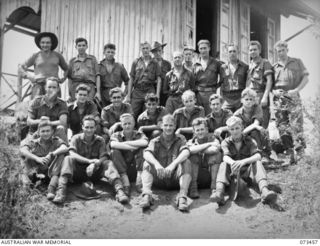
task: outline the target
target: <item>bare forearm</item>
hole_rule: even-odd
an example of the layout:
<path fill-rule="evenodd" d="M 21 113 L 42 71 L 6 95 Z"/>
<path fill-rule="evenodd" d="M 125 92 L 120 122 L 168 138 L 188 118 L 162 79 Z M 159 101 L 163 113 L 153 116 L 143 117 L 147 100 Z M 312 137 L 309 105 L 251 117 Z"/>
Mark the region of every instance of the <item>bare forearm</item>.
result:
<path fill-rule="evenodd" d="M 155 158 L 153 154 L 148 151 L 144 152 L 143 156 L 145 160 L 146 161 L 150 164 L 154 166 L 162 166 L 159 161 Z"/>
<path fill-rule="evenodd" d="M 161 85 L 161 79 L 159 76 L 157 79 L 157 87 L 156 94 L 160 99 Z"/>
<path fill-rule="evenodd" d="M 38 156 L 35 155 L 31 153 L 28 149 L 24 148 L 23 148 L 21 149 L 20 150 L 20 154 L 28 159 L 30 159 L 36 161 Z"/>
<path fill-rule="evenodd" d="M 52 152 L 55 156 L 57 155 L 64 154 L 68 152 L 68 147 L 64 144 L 62 144 L 59 148 Z"/>
<path fill-rule="evenodd" d="M 148 145 L 148 141 L 143 139 L 138 140 L 126 141 L 125 143 L 133 147 L 138 147 L 138 148 L 142 147 L 146 147 Z"/>
<path fill-rule="evenodd" d="M 272 76 L 270 75 L 267 76 L 267 81 L 266 86 L 263 97 L 266 98 L 268 98 L 270 90 L 271 90 L 273 82 L 272 84 Z"/>
<path fill-rule="evenodd" d="M 133 80 L 131 77 L 128 83 L 128 90 L 127 97 L 130 98 L 131 98 L 131 94 L 133 86 Z"/>
<path fill-rule="evenodd" d="M 234 160 L 229 156 L 224 155 L 223 157 L 223 161 L 229 165 L 231 165 L 236 161 Z"/>
<path fill-rule="evenodd" d="M 71 151 L 70 155 L 77 161 L 88 164 L 90 163 L 90 159 L 84 157 L 73 151 Z"/>
<path fill-rule="evenodd" d="M 28 117 L 27 121 L 27 125 L 30 126 L 38 125 L 40 123 L 40 119 L 32 119 Z"/>
<path fill-rule="evenodd" d="M 126 150 L 136 150 L 137 148 L 130 145 L 126 143 L 122 142 L 111 141 L 110 143 L 110 147 L 113 149 Z"/>
<path fill-rule="evenodd" d="M 218 128 L 216 129 L 222 132 L 224 132 L 228 131 L 228 127 L 226 126 L 221 127 Z"/>
<path fill-rule="evenodd" d="M 221 149 L 217 146 L 214 146 L 212 145 L 203 152 L 206 154 L 217 154 L 220 150 Z"/>
<path fill-rule="evenodd" d="M 179 128 L 180 133 L 193 133 L 193 131 L 192 127 L 185 127 L 183 128 Z"/>
<path fill-rule="evenodd" d="M 254 123 L 250 125 L 243 130 L 243 134 L 247 134 L 253 130 L 255 130 L 257 126 L 257 125 L 258 124 Z"/>
<path fill-rule="evenodd" d="M 309 79 L 307 75 L 305 75 L 297 88 L 296 87 L 297 92 L 301 91 L 309 81 Z"/>
<path fill-rule="evenodd" d="M 210 147 L 210 144 L 209 146 L 206 142 L 205 144 L 193 145 L 189 147 L 190 153 L 193 154 L 194 154 L 204 151 Z"/>
<path fill-rule="evenodd" d="M 176 169 L 177 165 L 178 165 L 187 159 L 190 155 L 190 151 L 186 149 L 185 149 L 181 151 L 179 155 L 178 155 L 176 159 L 174 159 L 170 165 L 173 165 Z"/>
<path fill-rule="evenodd" d="M 242 160 L 247 164 L 253 163 L 260 160 L 261 160 L 261 155 L 258 153 L 257 153 L 252 156 L 248 158 Z"/>
<path fill-rule="evenodd" d="M 100 94 L 101 92 L 101 83 L 100 76 L 98 76 L 97 75 L 96 80 L 97 94 Z"/>

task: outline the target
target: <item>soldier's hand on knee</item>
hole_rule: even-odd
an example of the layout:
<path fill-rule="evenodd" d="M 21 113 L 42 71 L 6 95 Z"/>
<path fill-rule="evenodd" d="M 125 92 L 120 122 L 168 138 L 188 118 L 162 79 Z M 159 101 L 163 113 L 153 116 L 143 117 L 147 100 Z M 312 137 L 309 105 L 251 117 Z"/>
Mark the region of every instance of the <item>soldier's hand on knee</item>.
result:
<path fill-rule="evenodd" d="M 95 165 L 94 164 L 90 164 L 86 169 L 86 174 L 87 172 L 88 177 L 91 177 L 95 168 Z"/>
<path fill-rule="evenodd" d="M 172 174 L 174 171 L 174 167 L 170 165 L 165 168 L 165 172 L 166 178 L 170 178 Z"/>
<path fill-rule="evenodd" d="M 160 167 L 161 166 L 157 166 L 155 167 L 157 172 L 157 176 L 161 179 L 165 178 L 165 170 L 162 166 Z"/>

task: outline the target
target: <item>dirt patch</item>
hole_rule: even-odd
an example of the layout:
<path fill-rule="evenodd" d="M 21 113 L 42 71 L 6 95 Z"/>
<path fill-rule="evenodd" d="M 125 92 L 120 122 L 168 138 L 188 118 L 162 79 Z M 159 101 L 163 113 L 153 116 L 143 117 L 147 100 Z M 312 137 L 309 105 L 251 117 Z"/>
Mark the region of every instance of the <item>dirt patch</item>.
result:
<path fill-rule="evenodd" d="M 72 192 L 73 188 L 69 189 L 67 203 L 63 206 L 57 206 L 46 200 L 44 193 L 34 194 L 26 207 L 30 214 L 35 213 L 37 218 L 31 216 L 33 237 L 40 238 L 319 238 L 320 225 L 319 200 L 320 185 L 319 180 L 320 171 L 317 167 L 311 166 L 308 159 L 298 165 L 292 166 L 286 170 L 269 172 L 268 174 L 272 188 L 280 192 L 277 206 L 273 207 L 260 204 L 260 196 L 252 189 L 247 190 L 246 196 L 239 199 L 235 202 L 229 202 L 224 206 L 220 208 L 215 204 L 209 202 L 210 190 L 204 190 L 200 192 L 201 198 L 193 202 L 189 213 L 181 213 L 174 207 L 174 199 L 177 191 L 165 191 L 155 190 L 156 204 L 149 212 L 143 212 L 139 207 L 139 194 L 134 191 L 129 205 L 123 206 L 114 200 L 112 188 L 106 182 L 101 182 L 96 185 L 98 191 L 102 193 L 102 198 L 98 200 L 84 201 L 75 197 Z"/>

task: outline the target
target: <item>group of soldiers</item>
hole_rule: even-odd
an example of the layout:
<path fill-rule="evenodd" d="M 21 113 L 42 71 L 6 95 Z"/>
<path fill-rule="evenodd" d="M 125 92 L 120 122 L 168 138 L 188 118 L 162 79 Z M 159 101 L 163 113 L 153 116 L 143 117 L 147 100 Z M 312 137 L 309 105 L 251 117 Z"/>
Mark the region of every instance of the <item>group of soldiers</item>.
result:
<path fill-rule="evenodd" d="M 239 60 L 239 50 L 236 44 L 227 45 L 228 61 L 222 62 L 210 56 L 210 41 L 201 39 L 198 44 L 199 58 L 194 62 L 195 50 L 191 47 L 186 47 L 181 51 L 173 51 L 173 64 L 162 58 L 165 45 L 155 41 L 152 47 L 147 41 L 141 44 L 141 56 L 133 61 L 129 76 L 123 64 L 115 62 L 116 45 L 109 43 L 104 46 L 104 58 L 99 64 L 95 57 L 86 53 L 88 42 L 83 38 L 77 38 L 74 43 L 78 53 L 67 65 L 62 55 L 53 50 L 59 45 L 56 35 L 46 31 L 35 36 L 35 43 L 41 49 L 18 67 L 21 75 L 32 82 L 32 100 L 29 104 L 27 123 L 29 127 L 29 133 L 21 143 L 21 158 L 24 169 L 23 180 L 26 186 L 40 181 L 49 183 L 47 197 L 55 203 L 65 203 L 68 183 L 82 182 L 82 196 L 94 197 L 92 183 L 103 178 L 114 186 L 117 201 L 124 204 L 129 202 L 132 187 L 130 181 L 136 180 L 135 187 L 141 194 L 140 206 L 147 210 L 153 203 L 152 186 L 168 189 L 176 188 L 180 190 L 176 199 L 177 208 L 182 211 L 188 210 L 191 198 L 199 198 L 198 188 L 211 188 L 210 200 L 222 206 L 225 202 L 225 188 L 231 184 L 238 184 L 240 177 L 249 184 L 254 184 L 259 188 L 262 203 L 274 202 L 277 196 L 275 192 L 269 190 L 264 166 L 273 161 L 270 157 L 271 149 L 288 154 L 294 163 L 297 152 L 302 155 L 304 148 L 302 108 L 299 92 L 308 83 L 308 73 L 301 60 L 289 57 L 287 42 L 280 41 L 274 46 L 279 59 L 272 67 L 268 60 L 261 57 L 261 44 L 257 41 L 250 41 L 249 52 L 251 60 L 249 65 Z M 270 117 L 270 107 L 273 112 L 281 137 L 275 144 L 270 142 L 267 129 Z M 61 99 L 60 84 L 68 78 L 69 97 L 67 102 Z M 64 78 L 58 78 L 59 66 L 64 70 Z M 27 72 L 30 66 L 34 66 L 34 74 Z"/>

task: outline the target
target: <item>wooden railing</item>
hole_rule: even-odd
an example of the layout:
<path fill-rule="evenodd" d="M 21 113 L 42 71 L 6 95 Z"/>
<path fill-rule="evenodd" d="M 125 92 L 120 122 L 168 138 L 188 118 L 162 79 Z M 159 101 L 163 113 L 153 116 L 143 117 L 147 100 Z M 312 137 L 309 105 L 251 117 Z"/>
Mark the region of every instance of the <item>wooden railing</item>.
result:
<path fill-rule="evenodd" d="M 8 86 L 11 90 L 13 94 L 7 98 L 5 98 L 6 102 L 7 102 L 12 98 L 15 96 L 16 96 L 16 100 L 7 105 L 3 108 L 0 109 L 1 111 L 5 111 L 6 110 L 15 104 L 18 103 L 22 102 L 24 99 L 30 95 L 31 95 L 31 89 L 32 85 L 30 81 L 27 81 L 27 82 L 23 84 L 23 79 L 21 75 L 19 74 L 14 74 L 2 72 L 0 77 Z M 15 90 L 15 89 L 5 76 L 10 76 L 17 77 L 17 90 Z M 26 90 L 23 94 L 23 90 L 26 86 L 27 88 Z M 28 68 L 28 71 L 33 72 L 33 70 L 29 70 Z M 0 103 L 1 104 L 3 104 L 3 102 Z"/>

